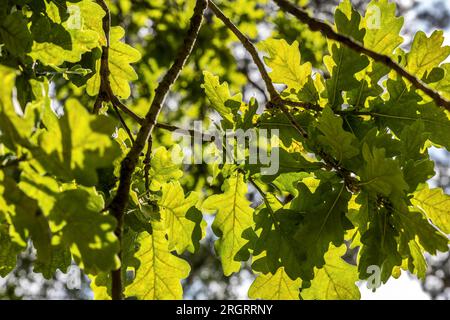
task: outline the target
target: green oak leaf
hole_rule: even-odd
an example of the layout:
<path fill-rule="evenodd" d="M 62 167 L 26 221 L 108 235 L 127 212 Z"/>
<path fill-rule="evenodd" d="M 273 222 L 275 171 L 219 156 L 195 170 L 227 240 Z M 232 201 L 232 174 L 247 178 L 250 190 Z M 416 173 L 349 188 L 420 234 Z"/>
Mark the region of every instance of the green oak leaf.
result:
<path fill-rule="evenodd" d="M 420 279 L 424 279 L 426 275 L 428 269 L 428 265 L 426 259 L 425 259 L 423 250 L 416 241 L 408 241 L 408 258 L 404 260 L 402 267 L 404 269 L 406 269 L 404 265 L 407 264 L 407 268 L 411 273 L 416 275 Z"/>
<path fill-rule="evenodd" d="M 4 200 L 0 202 L 0 210 L 6 215 L 6 219 L 10 227 L 9 233 L 13 242 L 26 249 L 28 239 L 32 240 L 33 244 L 37 251 L 37 259 L 45 261 L 51 258 L 51 231 L 48 222 L 42 213 L 37 203 L 34 199 L 30 198 L 19 188 L 14 180 L 0 171 L 0 194 Z"/>
<path fill-rule="evenodd" d="M 64 191 L 56 196 L 56 201 L 49 217 L 56 226 L 55 232 L 61 232 L 61 241 L 71 248 L 72 253 L 76 261 L 79 260 L 79 264 L 89 273 L 96 273 L 115 269 L 118 265 L 118 257 L 119 245 L 116 237 L 114 231 L 116 223 L 115 219 L 106 213 L 101 213 L 105 206 L 103 197 L 96 193 L 95 189 L 91 188 L 79 188 L 77 189 Z"/>
<path fill-rule="evenodd" d="M 61 245 L 52 246 L 50 259 L 45 261 L 41 260 L 35 260 L 34 265 L 33 272 L 37 273 L 41 273 L 46 279 L 52 279 L 54 276 L 57 269 L 65 273 L 72 262 L 72 258 L 70 250 Z"/>
<path fill-rule="evenodd" d="M 265 57 L 265 61 L 268 67 L 271 68 L 270 76 L 273 82 L 287 85 L 288 89 L 300 90 L 307 82 L 312 72 L 312 67 L 311 62 L 301 63 L 301 56 L 298 42 L 294 41 L 290 46 L 284 39 L 267 39 L 259 44 L 259 48 L 266 52 L 269 55 Z"/>
<path fill-rule="evenodd" d="M 163 147 L 157 147 L 153 152 L 150 164 L 149 177 L 151 180 L 150 189 L 154 191 L 160 190 L 163 184 L 171 180 L 176 180 L 180 179 L 183 175 L 183 171 L 181 169 L 179 164 L 173 161 L 172 155 L 172 151 L 168 150 Z"/>
<path fill-rule="evenodd" d="M 441 65 L 439 69 L 443 71 L 444 75 L 441 80 L 435 83 L 431 84 L 432 87 L 442 94 L 444 98 L 450 99 L 450 63 L 446 63 Z"/>
<path fill-rule="evenodd" d="M 404 17 L 396 17 L 396 4 L 388 1 L 389 0 L 372 0 L 369 4 L 367 8 L 365 17 L 363 21 L 366 32 L 364 39 L 364 46 L 380 54 L 391 55 L 396 48 L 403 43 L 403 37 L 399 35 L 404 22 Z"/>
<path fill-rule="evenodd" d="M 33 34 L 48 35 L 48 38 L 40 39 L 40 42 L 34 41 L 30 55 L 34 60 L 40 60 L 43 64 L 51 66 L 61 66 L 65 61 L 74 63 L 80 61 L 83 54 L 90 51 L 105 42 L 105 38 L 102 28 L 101 19 L 105 14 L 102 8 L 92 0 L 82 0 L 74 5 L 76 12 L 79 12 L 79 18 L 75 16 L 69 18 L 65 21 L 61 21 L 60 13 L 56 4 L 51 1 L 47 6 L 48 15 L 52 23 L 60 24 L 70 35 L 70 37 L 65 37 L 63 42 L 61 38 L 55 43 L 44 23 L 34 27 Z"/>
<path fill-rule="evenodd" d="M 23 57 L 25 53 L 30 52 L 32 44 L 32 40 L 30 32 L 27 26 L 27 20 L 19 10 L 10 14 L 5 18 L 4 18 L 0 24 L 0 42 L 4 43 L 6 48 L 11 54 L 19 57 Z"/>
<path fill-rule="evenodd" d="M 370 270 L 370 266 L 376 266 L 380 268 L 380 280 L 385 284 L 392 274 L 393 270 L 396 266 L 400 266 L 402 262 L 402 258 L 398 250 L 398 243 L 397 241 L 398 233 L 397 229 L 393 226 L 389 213 L 385 208 L 381 208 L 380 210 L 374 213 L 367 230 L 361 237 L 361 243 L 363 244 L 359 253 L 358 269 L 360 279 L 366 279 L 371 275 Z"/>
<path fill-rule="evenodd" d="M 358 281 L 358 276 L 357 267 L 346 262 L 341 258 L 346 252 L 346 246 L 344 245 L 338 247 L 331 246 L 325 255 L 325 264 L 321 269 L 316 269 L 314 278 L 311 282 L 311 286 L 301 291 L 301 298 L 309 300 L 359 300 L 361 296 L 358 288 L 355 282 Z"/>
<path fill-rule="evenodd" d="M 324 61 L 326 66 L 332 77 L 326 81 L 326 93 L 328 100 L 328 105 L 334 109 L 343 102 L 342 91 L 349 91 L 358 87 L 359 83 L 355 77 L 356 74 L 368 66 L 369 62 L 367 57 L 341 44 L 330 42 L 330 48 L 331 56 L 325 56 Z M 361 16 L 356 10 L 352 8 L 350 1 L 344 0 L 338 7 L 335 14 L 335 24 L 338 32 L 351 37 L 357 41 L 362 42 L 365 34 L 365 30 L 360 28 Z"/>
<path fill-rule="evenodd" d="M 10 227 L 4 217 L 2 212 L 7 205 L 4 203 L 0 203 L 0 277 L 4 277 L 12 271 L 16 267 L 17 255 L 25 249 L 25 248 L 11 240 L 10 233 Z M 0 197 L 0 202 L 4 201 Z"/>
<path fill-rule="evenodd" d="M 93 293 L 94 299 L 95 300 L 111 300 L 110 287 L 111 287 L 110 282 L 110 273 L 102 273 L 98 275 L 89 275 L 90 283 L 90 287 Z"/>
<path fill-rule="evenodd" d="M 438 228 L 447 234 L 450 234 L 450 195 L 444 194 L 442 189 L 438 188 L 431 189 L 427 186 L 424 186 L 424 188 L 414 193 L 414 196 L 411 200 L 412 204 L 418 209 L 422 211 Z"/>
<path fill-rule="evenodd" d="M 194 252 L 196 247 L 198 247 L 198 242 L 202 237 L 203 233 L 201 225 L 203 220 L 201 214 L 196 214 L 195 206 L 199 199 L 199 195 L 192 191 L 185 199 L 184 190 L 178 181 L 174 181 L 163 185 L 161 198 L 158 203 L 162 222 L 168 232 L 169 246 L 170 250 L 175 249 L 178 254 L 182 254 L 187 248 L 190 252 Z"/>
<path fill-rule="evenodd" d="M 236 173 L 225 181 L 222 187 L 223 194 L 212 195 L 205 200 L 202 205 L 203 210 L 209 212 L 217 212 L 212 227 L 215 234 L 220 238 L 215 242 L 216 251 L 220 257 L 225 275 L 229 275 L 240 270 L 241 263 L 235 260 L 236 253 L 246 244 L 246 240 L 242 236 L 243 231 L 252 226 L 252 214 L 253 210 L 250 206 L 250 202 L 246 199 L 247 187 L 242 174 Z"/>
<path fill-rule="evenodd" d="M 0 66 L 0 76 L 2 79 L 2 86 L 0 86 L 0 141 L 11 150 L 16 151 L 20 145 L 29 146 L 30 142 L 29 140 L 35 128 L 36 115 L 35 114 L 34 109 L 38 107 L 38 104 L 29 105 L 22 114 L 18 114 L 13 103 L 13 92 L 15 85 L 15 81 L 17 73 L 14 69 L 1 65 Z"/>
<path fill-rule="evenodd" d="M 115 159 L 119 156 L 119 147 L 117 143 L 113 141 L 112 136 L 115 130 L 115 121 L 108 117 L 103 115 L 98 116 L 92 115 L 74 99 L 68 99 L 65 105 L 65 114 L 58 118 L 51 110 L 47 110 L 46 114 L 43 121 L 48 129 L 41 131 L 37 138 L 37 143 L 41 148 L 34 147 L 30 150 L 36 161 L 36 165 L 40 166 L 46 171 L 58 177 L 63 180 L 68 181 L 75 179 L 80 183 L 89 186 L 95 185 L 98 180 L 96 169 L 110 167 Z"/>
<path fill-rule="evenodd" d="M 379 194 L 386 196 L 401 196 L 409 187 L 404 180 L 402 171 L 397 160 L 386 158 L 385 153 L 385 149 L 372 148 L 372 151 L 367 144 L 364 144 L 362 153 L 365 161 L 365 165 L 358 174 L 361 179 L 360 185 L 370 193 Z"/>
<path fill-rule="evenodd" d="M 434 31 L 430 37 L 427 37 L 425 33 L 419 30 L 415 35 L 410 51 L 406 56 L 407 63 L 406 67 L 407 71 L 419 78 L 421 78 L 430 72 L 434 68 L 439 66 L 450 54 L 450 46 L 442 46 L 444 40 L 443 31 Z"/>
<path fill-rule="evenodd" d="M 403 17 L 396 17 L 396 5 L 386 0 L 373 0 L 368 4 L 365 16 L 360 25 L 365 28 L 366 32 L 363 40 L 365 47 L 381 54 L 392 56 L 395 49 L 402 44 L 403 39 L 399 34 L 403 24 Z M 379 97 L 383 92 L 383 88 L 379 85 L 380 79 L 388 74 L 389 68 L 380 62 L 376 62 L 371 59 L 370 65 L 354 76 L 361 82 L 356 88 L 349 91 L 347 95 L 348 103 L 356 108 L 361 108 L 366 106 L 366 101 L 373 97 Z"/>
<path fill-rule="evenodd" d="M 413 88 L 408 88 L 402 79 L 393 80 L 389 79 L 387 82 L 387 88 L 390 97 L 386 102 L 377 104 L 374 107 L 372 114 L 380 125 L 387 126 L 399 137 L 403 129 L 417 121 L 422 121 L 425 127 L 424 131 L 429 133 L 428 139 L 434 143 L 450 149 L 450 120 L 447 112 L 433 103 L 423 104 L 417 104 L 422 99 Z"/>
<path fill-rule="evenodd" d="M 335 115 L 331 109 L 327 107 L 323 111 L 319 119 L 318 120 L 317 127 L 321 134 L 317 138 L 320 143 L 324 148 L 327 151 L 340 163 L 345 160 L 353 157 L 359 154 L 359 150 L 355 146 L 357 143 L 357 139 L 352 133 L 348 132 L 343 129 L 343 121 L 341 117 Z"/>
<path fill-rule="evenodd" d="M 234 123 L 234 116 L 240 108 L 242 104 L 242 95 L 239 93 L 232 96 L 228 87 L 228 83 L 224 82 L 220 83 L 219 77 L 218 77 L 207 71 L 203 71 L 204 78 L 204 82 L 202 86 L 211 104 L 211 107 L 217 111 L 221 115 L 224 120 L 227 127 Z"/>
<path fill-rule="evenodd" d="M 437 251 L 446 252 L 448 249 L 448 245 L 449 241 L 444 234 L 439 231 L 432 225 L 428 222 L 425 215 L 419 212 L 414 211 L 408 212 L 396 211 L 392 218 L 393 223 L 397 229 L 401 231 L 399 243 L 399 250 L 402 254 L 403 258 L 407 257 L 406 262 L 408 265 L 408 269 L 413 273 L 417 274 L 418 277 L 423 278 L 425 275 L 427 265 L 422 251 L 426 251 L 436 256 Z"/>
<path fill-rule="evenodd" d="M 130 82 L 138 79 L 138 76 L 136 72 L 130 64 L 138 62 L 141 58 L 141 53 L 136 49 L 120 41 L 125 36 L 125 30 L 121 27 L 112 27 L 110 35 L 109 61 L 109 79 L 112 91 L 118 97 L 125 99 L 129 98 L 131 94 Z M 96 72 L 87 82 L 86 90 L 89 95 L 94 96 L 98 94 L 100 87 L 101 78 L 100 75 L 100 58 L 96 62 Z"/>
<path fill-rule="evenodd" d="M 406 126 L 403 130 L 400 136 L 401 146 L 400 160 L 403 164 L 403 172 L 405 180 L 410 187 L 408 191 L 412 192 L 416 190 L 419 184 L 430 179 L 434 176 L 434 162 L 429 157 L 428 152 L 421 152 L 429 136 L 422 121 L 417 121 L 410 126 Z"/>
<path fill-rule="evenodd" d="M 426 215 L 420 212 L 415 211 L 405 212 L 398 212 L 394 215 L 394 219 L 398 219 L 398 223 L 402 226 L 403 232 L 409 234 L 410 239 L 414 239 L 428 252 L 435 255 L 437 251 L 444 252 L 448 250 L 448 245 L 449 241 L 446 236 L 430 223 L 429 222 Z"/>
<path fill-rule="evenodd" d="M 186 261 L 172 254 L 169 249 L 169 245 L 164 228 L 160 223 L 152 224 L 152 234 L 143 231 L 139 236 L 137 240 L 140 246 L 135 256 L 140 261 L 140 265 L 135 272 L 135 277 L 132 283 L 126 287 L 125 294 L 130 297 L 134 296 L 140 299 L 155 300 L 170 300 L 182 298 L 182 291 L 181 280 L 187 277 L 190 271 L 190 266 Z"/>
<path fill-rule="evenodd" d="M 59 246 L 53 252 L 53 257 L 44 263 L 52 265 L 62 263 L 61 271 L 67 266 L 67 252 L 69 248 L 76 259 L 80 260 L 81 264 L 87 272 L 95 273 L 112 270 L 117 266 L 117 254 L 119 249 L 117 239 L 114 233 L 116 223 L 115 219 L 102 211 L 105 206 L 103 198 L 94 188 L 79 187 L 74 184 L 61 184 L 49 176 L 41 176 L 29 169 L 22 172 L 21 181 L 18 186 L 29 197 L 36 200 L 43 215 L 48 219 L 51 230 L 53 234 L 52 243 Z M 44 270 L 50 268 L 43 266 Z"/>
<path fill-rule="evenodd" d="M 266 193 L 265 198 L 267 202 L 264 207 L 256 211 L 254 217 L 255 225 L 254 229 L 255 235 L 249 240 L 249 247 L 253 250 L 253 254 L 256 258 L 252 265 L 253 270 L 266 274 L 270 273 L 274 275 L 281 266 L 285 272 L 291 279 L 297 279 L 300 275 L 304 276 L 303 265 L 306 255 L 298 250 L 300 244 L 294 237 L 296 231 L 303 218 L 301 213 L 286 209 L 284 209 L 278 199 L 270 193 Z"/>
<path fill-rule="evenodd" d="M 259 274 L 250 287 L 248 293 L 249 298 L 253 299 L 276 300 L 299 300 L 299 290 L 301 286 L 301 279 L 292 280 L 285 272 L 283 266 L 277 270 L 275 274 Z"/>
<path fill-rule="evenodd" d="M 294 238 L 297 243 L 297 253 L 304 256 L 304 260 L 302 264 L 303 274 L 300 274 L 303 280 L 311 280 L 313 277 L 313 267 L 321 268 L 324 264 L 324 255 L 328 250 L 330 244 L 332 243 L 336 246 L 340 246 L 343 242 L 346 231 L 354 228 L 346 216 L 351 195 L 345 188 L 344 184 L 322 180 L 313 194 L 306 185 L 302 183 L 298 183 L 298 197 L 293 200 L 290 209 L 302 213 L 303 219 L 295 232 Z"/>

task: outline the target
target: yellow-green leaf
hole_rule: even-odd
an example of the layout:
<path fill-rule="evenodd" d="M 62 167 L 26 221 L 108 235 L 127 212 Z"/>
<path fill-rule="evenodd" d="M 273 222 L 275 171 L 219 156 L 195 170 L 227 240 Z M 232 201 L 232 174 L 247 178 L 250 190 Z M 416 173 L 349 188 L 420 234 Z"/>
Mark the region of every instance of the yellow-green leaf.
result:
<path fill-rule="evenodd" d="M 222 264 L 225 275 L 229 275 L 240 270 L 241 263 L 234 259 L 237 253 L 248 241 L 241 236 L 243 231 L 252 225 L 252 215 L 253 211 L 250 206 L 250 202 L 246 199 L 247 187 L 242 174 L 238 173 L 226 180 L 222 187 L 224 193 L 210 196 L 202 203 L 202 209 L 208 212 L 217 212 L 215 219 L 212 226 L 215 233 L 219 238 L 216 242 L 216 250 L 221 259 Z"/>
<path fill-rule="evenodd" d="M 272 80 L 276 83 L 286 84 L 290 88 L 298 90 L 302 88 L 306 83 L 312 72 L 312 66 L 310 62 L 307 62 L 301 65 L 301 55 L 299 49 L 299 45 L 297 41 L 295 41 L 290 45 L 283 39 L 267 39 L 258 46 L 263 50 L 268 53 L 269 57 L 265 57 L 265 62 L 272 70 L 270 74 Z"/>
<path fill-rule="evenodd" d="M 430 189 L 427 185 L 422 189 L 414 193 L 414 196 L 411 201 L 415 207 L 423 211 L 434 224 L 444 232 L 447 234 L 450 234 L 450 196 L 443 193 L 442 189 L 438 188 Z"/>
<path fill-rule="evenodd" d="M 131 93 L 129 82 L 139 79 L 136 72 L 130 64 L 138 62 L 141 58 L 140 52 L 131 46 L 120 41 L 125 36 L 125 30 L 121 27 L 113 27 L 110 34 L 109 63 L 109 67 L 110 73 L 109 77 L 111 88 L 114 94 L 120 98 L 127 99 Z M 96 73 L 87 82 L 87 86 L 86 90 L 89 95 L 94 96 L 98 94 L 100 86 L 100 60 L 97 60 L 96 65 Z"/>
<path fill-rule="evenodd" d="M 198 193 L 192 192 L 185 199 L 184 191 L 178 180 L 162 185 L 162 196 L 158 204 L 160 208 L 161 218 L 168 234 L 169 246 L 170 250 L 175 249 L 178 254 L 182 254 L 187 248 L 190 252 L 194 252 L 196 246 L 195 242 L 198 242 L 202 236 L 200 224 L 203 216 L 194 214 L 196 212 L 195 206 L 198 201 L 199 197 Z"/>
<path fill-rule="evenodd" d="M 29 55 L 36 60 L 40 60 L 43 64 L 53 66 L 58 66 L 66 62 L 78 62 L 83 54 L 102 44 L 105 40 L 101 25 L 101 19 L 105 13 L 101 7 L 92 0 L 83 0 L 75 4 L 76 10 L 75 14 L 80 16 L 78 17 L 70 18 L 61 23 L 61 19 L 58 8 L 54 2 L 47 3 L 47 10 L 53 12 L 48 16 L 54 23 L 61 24 L 64 29 L 69 35 L 62 40 L 58 38 L 58 43 L 53 43 L 50 38 L 40 42 L 34 41 L 32 49 Z M 37 33 L 43 33 L 47 31 L 44 29 L 34 31 Z"/>
<path fill-rule="evenodd" d="M 207 71 L 203 71 L 204 78 L 204 82 L 202 86 L 213 108 L 229 123 L 233 123 L 233 116 L 239 109 L 242 103 L 242 96 L 240 93 L 235 95 L 231 95 L 227 82 L 220 83 L 219 79 L 220 78 Z"/>
<path fill-rule="evenodd" d="M 365 17 L 363 21 L 366 31 L 364 38 L 364 44 L 367 48 L 375 51 L 381 54 L 385 54 L 390 55 L 403 42 L 403 38 L 399 34 L 403 25 L 404 19 L 405 18 L 396 16 L 396 4 L 388 1 L 389 0 L 372 0 L 368 6 Z"/>
<path fill-rule="evenodd" d="M 427 37 L 425 33 L 421 31 L 418 31 L 415 36 L 411 47 L 411 51 L 406 55 L 407 63 L 407 70 L 419 78 L 422 78 L 425 74 L 430 72 L 434 68 L 439 66 L 450 54 L 450 46 L 442 46 L 444 40 L 443 31 L 434 31 L 430 37 Z"/>
<path fill-rule="evenodd" d="M 190 271 L 190 266 L 186 261 L 173 255 L 170 251 L 164 228 L 160 223 L 152 224 L 153 230 L 152 234 L 145 232 L 140 234 L 138 240 L 140 247 L 136 254 L 136 258 L 140 260 L 140 265 L 136 272 L 136 276 L 132 283 L 126 289 L 125 294 L 128 296 L 133 296 L 140 299 L 155 300 L 161 300 L 182 299 L 182 291 L 181 280 L 187 277 Z"/>
<path fill-rule="evenodd" d="M 346 251 L 346 246 L 342 245 L 341 247 L 330 246 L 329 250 L 325 255 L 325 265 L 320 269 L 316 269 L 314 278 L 311 283 L 311 287 L 302 290 L 301 295 L 303 299 L 332 300 L 351 300 L 360 299 L 360 293 L 358 288 L 355 283 L 358 279 L 358 273 L 356 267 L 345 262 L 342 258 Z"/>
<path fill-rule="evenodd" d="M 280 267 L 275 274 L 260 274 L 254 281 L 249 289 L 248 296 L 252 299 L 279 300 L 298 300 L 300 291 L 299 290 L 302 283 L 300 279 L 292 280 L 285 272 L 283 267 Z"/>

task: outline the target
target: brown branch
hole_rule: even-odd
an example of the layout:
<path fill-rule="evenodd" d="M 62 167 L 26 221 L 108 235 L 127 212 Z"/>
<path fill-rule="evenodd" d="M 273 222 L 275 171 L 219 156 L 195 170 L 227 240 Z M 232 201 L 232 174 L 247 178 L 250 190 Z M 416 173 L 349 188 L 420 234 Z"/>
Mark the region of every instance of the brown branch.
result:
<path fill-rule="evenodd" d="M 293 107 L 304 108 L 302 109 L 310 110 L 318 112 L 320 112 L 324 109 L 321 106 L 313 104 L 297 101 L 282 99 L 280 100 L 281 104 L 282 104 Z"/>
<path fill-rule="evenodd" d="M 244 47 L 251 56 L 259 71 L 262 77 L 270 96 L 271 100 L 275 101 L 279 99 L 279 95 L 275 88 L 269 75 L 265 68 L 264 64 L 260 58 L 256 49 L 252 42 L 246 37 L 222 11 L 215 5 L 213 1 L 209 1 L 208 6 L 221 21 L 233 32 L 240 41 Z"/>
<path fill-rule="evenodd" d="M 136 114 L 121 102 L 115 95 L 111 93 L 110 96 L 110 100 L 113 106 L 117 107 L 119 109 L 125 113 L 133 119 L 138 123 L 141 124 L 143 123 L 144 119 L 139 116 Z"/>
<path fill-rule="evenodd" d="M 265 99 L 265 101 L 269 101 L 269 98 L 267 97 L 266 90 L 257 83 L 251 79 L 249 72 L 249 64 L 247 60 L 246 58 L 245 65 L 243 68 L 239 68 L 238 71 L 240 71 L 246 78 L 249 84 L 250 84 L 262 94 Z"/>
<path fill-rule="evenodd" d="M 110 11 L 107 5 L 104 0 L 96 0 L 96 3 L 100 5 L 105 12 L 105 16 L 104 16 L 102 21 L 102 25 L 106 40 L 106 44 L 102 48 L 102 53 L 100 63 L 100 68 L 99 72 L 100 76 L 100 86 L 98 95 L 94 104 L 93 113 L 97 114 L 101 108 L 103 102 L 110 102 L 116 108 L 121 110 L 140 124 L 143 122 L 143 119 L 138 116 L 121 102 L 113 92 L 111 86 L 109 77 L 110 73 L 109 64 L 110 32 L 111 24 L 111 16 Z"/>
<path fill-rule="evenodd" d="M 99 72 L 100 76 L 100 85 L 99 92 L 94 105 L 93 113 L 97 115 L 101 107 L 103 102 L 110 101 L 110 96 L 111 90 L 109 76 L 110 72 L 109 67 L 109 55 L 110 39 L 111 17 L 110 11 L 107 5 L 104 0 L 96 0 L 96 3 L 101 6 L 105 13 L 105 15 L 102 20 L 102 24 L 103 30 L 105 34 L 106 43 L 102 47 L 102 53 L 100 63 L 100 68 Z"/>
<path fill-rule="evenodd" d="M 154 127 L 158 128 L 172 132 L 177 131 L 181 132 L 179 133 L 188 132 L 186 133 L 192 136 L 201 136 L 203 139 L 203 141 L 213 141 L 211 140 L 215 137 L 211 135 L 206 133 L 201 132 L 191 129 L 185 129 L 172 125 L 161 123 L 156 123 Z"/>
<path fill-rule="evenodd" d="M 151 133 L 148 138 L 147 149 L 144 161 L 143 162 L 144 166 L 144 170 L 145 188 L 147 193 L 151 192 L 150 191 L 150 186 L 149 173 L 151 166 L 151 156 L 153 141 Z"/>
<path fill-rule="evenodd" d="M 305 139 L 309 138 L 308 137 L 308 134 L 305 129 L 302 128 L 294 117 L 289 111 L 284 104 L 280 104 L 279 107 L 283 113 L 292 125 L 301 136 Z"/>
<path fill-rule="evenodd" d="M 134 138 L 131 132 L 131 131 L 127 125 L 125 121 L 119 111 L 117 107 L 113 105 L 113 108 L 117 115 L 122 126 L 126 132 L 129 137 L 131 142 L 134 143 Z"/>
<path fill-rule="evenodd" d="M 178 77 L 191 53 L 197 38 L 203 18 L 203 14 L 207 4 L 207 0 L 197 0 L 193 15 L 190 21 L 190 26 L 182 46 L 179 50 L 174 62 L 161 81 L 155 91 L 155 95 L 148 112 L 137 135 L 135 142 L 121 164 L 120 172 L 119 185 L 116 193 L 109 207 L 110 212 L 117 220 L 116 234 L 120 241 L 122 234 L 123 216 L 128 202 L 132 176 L 136 168 L 140 156 L 156 124 L 157 119 L 169 90 Z M 122 286 L 120 275 L 120 269 L 113 272 L 119 274 L 119 276 L 113 277 L 112 295 L 114 299 L 123 299 Z"/>
<path fill-rule="evenodd" d="M 401 76 L 408 80 L 417 88 L 433 99 L 436 104 L 450 111 L 450 102 L 441 96 L 441 95 L 415 76 L 411 74 L 389 56 L 378 53 L 366 48 L 362 44 L 347 36 L 341 34 L 333 30 L 333 28 L 328 24 L 310 16 L 309 14 L 294 4 L 286 0 L 274 0 L 283 11 L 288 12 L 297 18 L 301 22 L 305 24 L 313 31 L 319 31 L 329 39 L 337 41 L 354 50 L 368 56 L 374 60 L 383 64 L 395 71 Z"/>

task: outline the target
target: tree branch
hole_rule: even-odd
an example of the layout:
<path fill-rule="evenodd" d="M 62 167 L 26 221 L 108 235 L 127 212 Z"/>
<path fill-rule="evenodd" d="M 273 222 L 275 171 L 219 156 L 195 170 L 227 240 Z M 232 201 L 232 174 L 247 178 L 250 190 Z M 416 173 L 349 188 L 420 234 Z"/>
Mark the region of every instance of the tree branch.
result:
<path fill-rule="evenodd" d="M 116 107 L 125 113 L 137 122 L 137 123 L 142 124 L 144 120 L 144 119 L 139 116 L 136 114 L 126 106 L 113 94 L 111 94 L 110 97 L 111 97 L 110 102 L 111 100 L 112 105 Z"/>
<path fill-rule="evenodd" d="M 274 0 L 283 11 L 288 12 L 297 18 L 301 22 L 308 26 L 310 30 L 320 32 L 328 38 L 339 42 L 352 49 L 368 56 L 374 60 L 383 64 L 395 71 L 401 76 L 408 80 L 417 88 L 433 99 L 436 104 L 450 111 L 450 102 L 441 96 L 441 95 L 415 76 L 411 74 L 407 71 L 390 57 L 373 51 L 365 47 L 360 43 L 349 37 L 338 33 L 328 24 L 310 16 L 308 13 L 290 2 L 286 0 Z"/>
<path fill-rule="evenodd" d="M 234 24 L 217 6 L 214 2 L 210 0 L 208 6 L 221 21 L 233 32 L 240 41 L 244 47 L 251 56 L 259 71 L 262 77 L 270 96 L 271 100 L 278 101 L 279 95 L 275 88 L 269 75 L 265 68 L 264 64 L 260 58 L 256 49 L 252 42 L 237 28 Z"/>
<path fill-rule="evenodd" d="M 102 21 L 102 25 L 106 40 L 106 44 L 102 47 L 102 51 L 99 74 L 100 74 L 100 86 L 98 95 L 94 104 L 93 113 L 97 114 L 101 108 L 103 102 L 111 102 L 114 107 L 121 110 L 132 118 L 140 124 L 142 123 L 143 119 L 141 118 L 123 104 L 117 97 L 113 92 L 111 86 L 109 77 L 110 73 L 109 64 L 110 32 L 111 24 L 111 16 L 110 11 L 107 5 L 104 0 L 96 0 L 96 3 L 100 5 L 105 12 L 105 16 L 104 16 Z"/>
<path fill-rule="evenodd" d="M 134 143 L 134 138 L 131 132 L 131 131 L 127 125 L 125 121 L 119 111 L 117 107 L 113 105 L 113 108 L 117 115 L 122 126 L 126 132 L 129 137 L 131 142 Z"/>
<path fill-rule="evenodd" d="M 156 123 L 154 127 L 158 128 L 172 132 L 176 131 L 183 132 L 187 132 L 189 135 L 194 136 L 199 136 L 203 137 L 203 140 L 210 141 L 215 138 L 212 135 L 201 132 L 191 129 L 185 129 L 172 125 L 161 123 Z"/>
<path fill-rule="evenodd" d="M 106 44 L 102 46 L 102 53 L 100 63 L 100 68 L 99 72 L 100 76 L 100 85 L 99 92 L 94 105 L 93 113 L 97 114 L 101 108 L 103 101 L 110 101 L 110 96 L 111 90 L 109 76 L 110 72 L 109 67 L 109 55 L 110 39 L 111 17 L 110 11 L 107 5 L 104 0 L 96 0 L 96 3 L 101 6 L 105 13 L 105 15 L 102 20 L 102 25 L 106 40 Z"/>
<path fill-rule="evenodd" d="M 169 90 L 178 77 L 187 60 L 191 53 L 197 38 L 203 18 L 203 14 L 207 4 L 207 0 L 197 0 L 193 15 L 190 22 L 190 26 L 183 44 L 178 53 L 174 62 L 161 81 L 156 89 L 153 101 L 138 133 L 135 142 L 121 164 L 119 184 L 116 194 L 109 207 L 110 213 L 117 218 L 116 234 L 120 240 L 122 235 L 123 215 L 129 200 L 129 195 L 131 184 L 131 179 L 138 163 L 139 158 L 156 124 L 157 119 Z M 113 279 L 112 293 L 113 299 L 122 299 L 122 286 L 120 274 L 120 269 L 113 272 L 119 274 L 119 277 L 113 275 Z"/>

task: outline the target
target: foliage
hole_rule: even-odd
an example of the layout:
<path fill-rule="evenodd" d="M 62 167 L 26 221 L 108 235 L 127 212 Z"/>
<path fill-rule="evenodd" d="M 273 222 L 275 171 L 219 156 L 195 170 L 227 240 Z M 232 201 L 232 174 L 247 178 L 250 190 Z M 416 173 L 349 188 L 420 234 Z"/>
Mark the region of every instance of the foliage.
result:
<path fill-rule="evenodd" d="M 112 1 L 109 5 L 112 15 L 112 27 L 106 31 L 102 21 L 106 14 L 101 1 L 20 0 L 7 2 L 0 10 L 0 75 L 3 84 L 0 88 L 0 277 L 11 273 L 19 256 L 30 240 L 37 253 L 34 269 L 50 279 L 58 270 L 65 272 L 73 260 L 90 278 L 96 298 L 107 299 L 113 295 L 114 271 L 119 272 L 126 297 L 145 299 L 182 299 L 182 280 L 188 277 L 191 269 L 186 257 L 196 254 L 207 230 L 203 214 L 214 214 L 215 249 L 225 277 L 239 272 L 246 262 L 257 276 L 248 293 L 251 299 L 359 299 L 357 281 L 371 279 L 370 266 L 379 266 L 381 283 L 406 271 L 424 278 L 426 270 L 425 253 L 447 252 L 450 229 L 450 197 L 439 188 L 430 189 L 425 182 L 435 174 L 428 150 L 432 147 L 450 149 L 450 113 L 385 65 L 337 41 L 321 39 L 318 33 L 292 26 L 292 19 L 279 10 L 270 18 L 276 27 L 272 37 L 256 44 L 269 70 L 270 81 L 280 85 L 280 101 L 250 100 L 241 92 L 252 80 L 249 60 L 243 67 L 234 65 L 235 48 L 244 49 L 225 25 L 208 10 L 193 53 L 172 91 L 147 147 L 149 156 L 141 155 L 132 176 L 129 201 L 122 219 L 110 214 L 110 205 L 117 194 L 125 156 L 130 152 L 146 115 L 161 77 L 174 60 L 197 1 L 174 0 L 174 6 L 166 6 L 166 1 Z M 381 8 L 380 29 L 370 27 L 370 13 L 361 14 L 346 0 L 336 9 L 333 29 L 363 44 L 367 48 L 389 57 L 443 96 L 449 97 L 449 47 L 443 45 L 443 32 L 417 33 L 408 52 L 401 48 L 403 19 L 395 16 L 395 5 L 385 0 L 372 0 L 371 5 Z M 260 174 L 264 164 L 214 162 L 183 166 L 172 159 L 178 145 L 162 124 L 185 126 L 200 119 L 205 126 L 214 122 L 218 130 L 279 129 L 280 171 L 270 176 Z M 264 19 L 269 1 L 217 1 L 226 15 L 235 19 L 236 27 L 251 38 L 259 41 L 257 24 Z M 97 115 L 90 112 L 104 80 L 101 67 L 105 46 L 109 46 L 108 65 L 112 96 L 122 100 L 135 116 L 124 120 L 121 107 L 110 98 Z M 358 251 L 356 262 L 343 258 L 349 249 Z M 248 194 L 259 195 L 263 202 L 250 202 Z M 121 22 L 121 16 L 131 12 L 130 19 Z M 248 161 L 251 151 L 248 145 L 244 155 Z"/>

